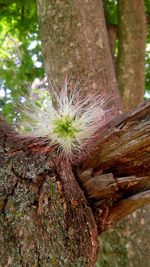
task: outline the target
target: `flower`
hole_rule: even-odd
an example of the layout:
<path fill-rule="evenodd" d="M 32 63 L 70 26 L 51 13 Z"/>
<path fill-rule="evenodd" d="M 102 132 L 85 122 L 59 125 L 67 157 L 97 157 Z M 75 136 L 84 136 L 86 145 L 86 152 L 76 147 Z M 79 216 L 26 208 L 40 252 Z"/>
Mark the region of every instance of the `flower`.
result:
<path fill-rule="evenodd" d="M 79 154 L 84 153 L 85 150 L 88 149 L 89 144 L 96 136 L 97 131 L 103 127 L 108 121 L 108 117 L 110 117 L 108 110 L 105 109 L 105 105 L 106 101 L 103 97 L 98 94 L 90 94 L 83 98 L 80 97 L 80 91 L 74 90 L 69 93 L 68 85 L 66 79 L 63 86 L 60 92 L 52 90 L 52 94 L 47 94 L 45 98 L 40 102 L 40 98 L 25 99 L 27 100 L 23 108 L 21 108 L 23 114 L 25 118 L 22 122 L 21 127 L 25 133 L 32 137 L 42 137 L 46 142 L 46 144 L 48 140 L 49 146 L 56 143 L 59 147 L 59 154 L 63 155 L 73 161 Z"/>

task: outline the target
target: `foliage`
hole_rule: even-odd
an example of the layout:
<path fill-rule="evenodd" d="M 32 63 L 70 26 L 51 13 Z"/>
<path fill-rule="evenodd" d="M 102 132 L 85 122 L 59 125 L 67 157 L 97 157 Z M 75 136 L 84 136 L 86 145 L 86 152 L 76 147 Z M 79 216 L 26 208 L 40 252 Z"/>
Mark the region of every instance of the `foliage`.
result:
<path fill-rule="evenodd" d="M 35 0 L 0 0 L 0 111 L 2 111 L 7 121 L 11 123 L 15 116 L 15 113 L 12 109 L 12 104 L 23 100 L 20 96 L 28 93 L 35 78 L 43 79 L 44 75 L 44 71 L 41 51 L 41 47 L 38 29 Z M 103 0 L 105 8 L 108 24 L 118 25 L 117 14 L 117 0 Z M 148 24 L 147 50 L 146 53 L 146 82 L 145 86 L 146 90 L 150 92 L 150 27 Z M 150 19 L 150 0 L 145 0 L 146 15 Z M 103 257 L 101 260 L 101 266 L 108 266 L 106 261 L 107 251 L 103 251 Z M 126 265 L 127 265 L 125 257 L 124 259 Z M 121 254 L 122 252 L 122 246 L 121 249 Z M 104 240 L 106 243 L 105 237 Z"/>
<path fill-rule="evenodd" d="M 105 12 L 108 24 L 112 25 L 116 25 L 118 24 L 117 11 L 117 1 L 115 0 L 104 0 L 104 4 Z"/>
<path fill-rule="evenodd" d="M 2 111 L 7 121 L 11 122 L 16 115 L 12 109 L 12 104 L 21 101 L 20 96 L 30 92 L 31 85 L 36 77 L 41 80 L 44 76 L 44 71 L 41 51 L 41 47 L 38 29 L 35 0 L 0 0 L 0 71 L 0 111 Z M 118 26 L 117 11 L 117 0 L 103 0 L 108 24 L 114 25 Z M 150 43 L 150 27 L 148 24 L 148 31 L 146 55 L 146 79 L 145 88 L 147 92 L 150 92 Z M 150 16 L 150 0 L 145 0 L 145 4 L 146 14 L 149 19 Z M 118 40 L 115 45 L 117 49 Z"/>
<path fill-rule="evenodd" d="M 37 21 L 35 1 L 33 0 L 28 1 L 28 0 L 23 1 L 21 0 L 1 0 L 0 3 L 0 70 L 0 83 L 1 87 L 0 92 L 0 106 L 6 119 L 11 122 L 15 114 L 12 111 L 12 103 L 18 101 L 19 96 L 24 94 L 30 88 L 31 84 L 36 77 L 43 78 L 43 69 L 42 58 L 40 48 L 40 43 L 38 31 L 38 25 Z"/>

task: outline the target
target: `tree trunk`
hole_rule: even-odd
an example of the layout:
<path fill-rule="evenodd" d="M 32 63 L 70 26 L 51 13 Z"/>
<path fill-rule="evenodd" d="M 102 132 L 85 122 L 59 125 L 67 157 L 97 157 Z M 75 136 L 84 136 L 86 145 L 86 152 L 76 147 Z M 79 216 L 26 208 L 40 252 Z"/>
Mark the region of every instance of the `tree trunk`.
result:
<path fill-rule="evenodd" d="M 100 266 L 109 267 L 138 267 L 140 266 L 145 267 L 149 267 L 149 252 L 150 254 L 149 245 L 149 241 L 150 231 L 148 226 L 150 225 L 149 206 L 145 206 L 145 207 L 137 210 L 133 213 L 128 216 L 122 221 L 119 223 L 112 229 L 102 234 L 100 238 L 101 247 L 97 267 L 102 267 Z"/>
<path fill-rule="evenodd" d="M 132 0 L 118 0 L 118 9 L 119 21 L 118 25 L 119 41 L 118 54 L 117 71 L 118 81 L 119 87 L 126 110 L 130 109 L 136 106 L 143 101 L 144 97 L 144 92 L 145 70 L 144 68 L 145 64 L 145 56 L 146 36 L 147 32 L 146 27 L 146 19 L 144 5 L 144 1 L 138 0 L 130 1 Z"/>
<path fill-rule="evenodd" d="M 57 158 L 57 146 L 52 146 L 45 150 L 45 142 L 40 138 L 26 139 L 11 130 L 3 121 L 0 125 L 0 150 L 1 200 L 0 204 L 1 212 L 1 222 L 0 226 L 1 236 L 0 250 L 2 254 L 0 261 L 1 266 L 63 266 L 94 267 L 96 261 L 98 249 L 97 235 L 107 229 L 135 209 L 150 202 L 149 167 L 149 137 L 150 119 L 149 114 L 150 104 L 147 103 L 136 110 L 115 119 L 99 133 L 99 140 L 90 148 L 88 156 L 83 158 L 80 165 L 71 166 L 69 162 Z M 119 101 L 114 69 L 109 46 L 102 5 L 101 1 L 95 0 L 92 4 L 79 1 L 72 3 L 66 0 L 62 2 L 56 1 L 37 0 L 41 30 L 44 59 L 49 82 L 52 76 L 59 84 L 64 74 L 70 72 L 77 80 L 82 74 L 85 80 L 90 72 L 90 84 L 85 86 L 85 90 L 100 91 L 114 96 L 113 100 L 118 107 L 118 114 L 121 109 Z M 127 156 L 133 160 L 133 165 L 127 160 Z M 144 173 L 140 170 L 144 161 Z M 137 156 L 135 162 L 133 156 L 136 152 Z M 119 150 L 124 147 L 123 153 Z M 118 146 L 119 136 L 121 141 Z"/>
<path fill-rule="evenodd" d="M 80 81 L 80 86 L 86 83 L 84 87 L 84 95 L 88 89 L 88 91 L 95 91 L 103 93 L 105 95 L 113 96 L 116 102 L 116 106 L 120 112 L 121 106 L 116 80 L 114 67 L 109 44 L 108 37 L 104 15 L 102 1 L 95 0 L 87 2 L 82 0 L 74 1 L 65 0 L 63 1 L 37 0 L 38 13 L 42 43 L 42 48 L 46 72 L 49 80 L 54 79 L 59 86 L 61 84 L 66 74 L 77 82 Z"/>
<path fill-rule="evenodd" d="M 45 150 L 45 141 L 39 138 L 26 139 L 14 132 L 2 121 L 0 125 L 0 149 L 1 153 L 0 162 L 1 194 L 0 202 L 1 214 L 1 222 L 0 226 L 1 236 L 1 240 L 0 249 L 1 253 L 0 262 L 1 266 L 66 266 L 64 267 L 77 266 L 82 267 L 84 266 L 93 267 L 97 258 L 98 246 L 97 238 L 99 233 L 106 230 L 135 209 L 150 203 L 150 184 L 149 180 L 150 144 L 149 140 L 150 124 L 150 103 L 146 103 L 134 111 L 114 120 L 105 131 L 105 138 L 97 143 L 97 147 L 94 147 L 90 154 L 92 165 L 90 169 L 85 167 L 89 160 L 87 158 L 83 159 L 80 166 L 71 167 L 70 162 L 58 159 L 57 152 L 57 146 L 52 146 Z M 119 157 L 119 147 L 123 147 L 124 153 Z M 146 164 L 144 170 L 140 171 L 142 164 Z M 112 155 L 112 146 L 117 154 Z M 95 151 L 97 151 L 97 161 L 95 161 Z M 102 152 L 102 158 L 98 158 L 100 151 Z M 120 144 L 118 147 L 118 136 L 120 136 Z M 127 159 L 132 159 L 132 166 Z M 137 158 L 132 157 L 136 152 Z M 131 132 L 135 134 L 130 137 Z M 112 173 L 107 174 L 111 169 Z M 141 153 L 142 146 L 144 148 Z M 136 141 L 136 136 L 139 136 Z"/>
<path fill-rule="evenodd" d="M 119 37 L 118 44 L 119 42 L 119 53 L 117 65 L 119 87 L 125 105 L 125 109 L 128 110 L 143 101 L 144 95 L 144 78 L 145 72 L 144 68 L 145 58 L 146 30 L 146 23 L 144 7 L 144 1 L 130 1 L 118 0 L 118 11 L 119 21 L 118 25 Z M 149 262 L 149 253 L 148 248 L 145 244 L 149 242 L 149 229 L 145 225 L 146 221 L 148 226 L 150 222 L 150 216 L 149 218 L 150 207 L 145 207 L 136 211 L 133 216 L 132 214 L 120 224 L 113 229 L 115 230 L 104 234 L 101 241 L 103 244 L 105 239 L 105 245 L 103 246 L 101 256 L 100 265 L 109 266 L 109 265 L 118 267 L 125 266 L 140 266 L 147 267 L 147 262 Z M 106 252 L 105 254 L 104 246 L 107 247 L 107 255 L 111 255 L 106 258 Z M 144 246 L 140 244 L 140 240 L 143 240 Z M 114 239 L 118 240 L 114 246 Z M 120 247 L 123 252 L 124 253 L 120 253 Z M 114 259 L 110 256 L 114 254 Z M 136 244 L 133 240 L 137 240 Z M 143 226 L 141 222 L 144 222 Z"/>
<path fill-rule="evenodd" d="M 97 257 L 98 247 L 96 223 L 91 209 L 75 178 L 69 163 L 61 162 L 57 162 L 57 154 L 52 146 L 47 156 L 43 151 L 41 140 L 32 140 L 25 142 L 3 122 L 0 123 L 0 149 L 1 153 L 0 158 L 0 167 L 1 189 L 0 207 L 1 211 L 0 222 L 0 234 L 1 238 L 0 249 L 0 266 L 43 266 L 41 267 L 50 266 L 70 267 L 79 266 L 94 266 Z"/>

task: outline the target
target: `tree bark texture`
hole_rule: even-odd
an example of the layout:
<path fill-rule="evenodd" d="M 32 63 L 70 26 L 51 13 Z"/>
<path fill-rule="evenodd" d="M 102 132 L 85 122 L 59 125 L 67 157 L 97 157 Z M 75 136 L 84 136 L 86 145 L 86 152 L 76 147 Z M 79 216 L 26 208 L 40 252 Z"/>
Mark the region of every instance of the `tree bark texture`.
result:
<path fill-rule="evenodd" d="M 69 164 L 57 162 L 55 152 L 52 148 L 48 155 L 43 154 L 40 144 L 40 140 L 32 140 L 30 143 L 20 139 L 18 135 L 14 133 L 1 121 L 0 130 L 0 177 L 1 183 L 0 194 L 0 236 L 1 240 L 0 245 L 0 266 L 40 266 L 44 267 L 49 266 L 60 266 L 64 267 L 83 266 L 93 266 L 96 260 L 98 248 L 97 233 L 97 229 L 94 217 L 85 197 L 76 180 Z"/>
<path fill-rule="evenodd" d="M 130 1 L 132 0 L 118 0 L 118 12 L 119 20 L 118 27 L 119 40 L 117 70 L 117 75 L 119 87 L 123 100 L 126 111 L 136 106 L 143 101 L 144 97 L 144 93 L 145 71 L 144 67 L 145 65 L 145 57 L 146 39 L 147 31 L 146 22 L 146 18 L 144 6 L 144 1 L 138 0 Z"/>
<path fill-rule="evenodd" d="M 121 58 L 121 66 L 123 70 L 118 72 L 121 74 L 119 82 L 125 90 L 122 94 L 126 109 L 128 109 L 135 106 L 139 103 L 143 101 L 144 89 L 144 60 L 145 46 L 143 38 L 146 40 L 146 36 L 145 30 L 146 24 L 144 25 L 145 18 L 144 11 L 144 6 L 143 1 L 123 1 L 119 0 L 119 4 L 122 5 L 121 13 L 120 15 L 118 11 L 119 18 L 122 13 L 122 18 L 119 22 L 120 32 L 122 28 L 122 31 L 119 35 L 119 57 L 118 62 L 120 65 L 120 56 Z M 100 266 L 109 267 L 107 266 L 124 267 L 129 266 L 136 267 L 140 266 L 147 267 L 149 260 L 149 256 L 150 251 L 148 249 L 149 237 L 150 233 L 148 227 L 150 218 L 149 216 L 150 208 L 148 206 L 138 210 L 134 213 L 134 217 L 132 214 L 126 219 L 118 226 L 114 227 L 114 230 L 103 234 L 101 242 L 103 245 L 101 252 Z M 133 69 L 138 76 L 130 74 L 130 64 Z M 139 36 L 137 39 L 132 31 L 139 32 Z M 136 58 L 138 58 L 133 65 L 134 56 L 136 48 Z M 121 51 L 122 46 L 127 43 L 128 45 L 127 50 L 125 50 L 125 46 Z M 131 8 L 130 5 L 136 5 L 136 10 Z M 131 20 L 134 20 L 136 24 L 132 26 L 131 24 Z M 128 33 L 124 30 L 129 29 Z M 140 240 L 144 240 L 142 244 Z M 132 50 L 129 50 L 131 46 Z M 126 8 L 123 6 L 126 5 Z M 138 22 L 136 21 L 138 18 Z M 127 237 L 124 235 L 128 235 Z M 132 35 L 131 37 L 130 32 Z"/>
<path fill-rule="evenodd" d="M 121 108 L 119 94 L 117 91 L 117 86 L 114 67 L 109 44 L 104 15 L 102 1 L 96 0 L 86 2 L 81 0 L 76 1 L 62 0 L 64 1 L 37 0 L 38 12 L 42 43 L 42 48 L 46 71 L 49 80 L 52 78 L 59 85 L 61 84 L 66 74 L 70 77 L 74 78 L 76 82 L 80 81 L 81 87 L 85 82 L 84 90 L 84 94 L 86 94 L 86 90 L 94 91 L 103 93 L 105 95 L 111 95 L 115 97 L 116 105 L 119 111 Z"/>
<path fill-rule="evenodd" d="M 149 204 L 150 202 L 150 144 L 150 102 L 148 102 L 143 104 L 136 109 L 121 116 L 120 119 L 114 120 L 111 125 L 107 126 L 107 131 L 105 131 L 105 137 L 101 137 L 97 143 L 93 146 L 89 155 L 84 159 L 80 161 L 80 165 L 78 172 L 79 179 L 89 198 L 94 200 L 96 206 L 100 206 L 103 211 L 103 199 L 110 200 L 104 204 L 104 214 L 106 211 L 106 217 L 101 222 L 101 215 L 99 225 L 101 225 L 99 230 L 102 231 L 106 229 L 111 225 L 116 224 L 119 220 L 133 211 L 144 204 Z M 91 172 L 86 175 L 88 169 Z M 98 216 L 96 213 L 96 217 L 98 220 Z M 108 209 L 105 209 L 107 205 Z"/>
<path fill-rule="evenodd" d="M 149 242 L 150 228 L 149 230 L 150 220 L 149 212 L 150 210 L 148 205 L 143 208 L 139 209 L 128 216 L 124 220 L 119 223 L 112 229 L 102 234 L 100 238 L 101 247 L 97 267 L 102 267 L 100 266 L 109 267 L 140 267 L 138 266 L 146 267 L 150 267 L 149 260 Z"/>
<path fill-rule="evenodd" d="M 101 150 L 107 156 L 103 166 L 98 159 L 97 166 L 93 160 L 95 165 L 86 167 L 87 158 L 85 158 L 80 166 L 71 166 L 68 162 L 58 159 L 57 152 L 57 146 L 52 146 L 45 150 L 45 142 L 40 138 L 26 139 L 14 132 L 2 120 L 0 126 L 0 164 L 1 192 L 0 205 L 1 211 L 0 222 L 1 239 L 0 248 L 1 253 L 0 262 L 1 266 L 63 266 L 67 267 L 74 266 L 86 266 L 93 267 L 96 261 L 98 249 L 97 234 L 105 231 L 124 217 L 138 208 L 142 206 L 150 203 L 150 189 L 149 168 L 150 146 L 149 137 L 144 134 L 141 130 L 142 123 L 146 121 L 147 125 L 145 132 L 149 133 L 150 121 L 150 103 L 146 103 L 135 110 L 112 122 L 112 128 L 107 128 L 105 132 L 105 137 L 101 143 L 100 149 L 97 153 L 97 157 Z M 136 125 L 139 121 L 139 128 L 135 128 L 135 132 L 142 137 L 138 139 L 139 145 L 135 143 L 134 148 L 130 148 L 131 144 L 134 143 L 134 134 L 132 142 L 129 137 L 126 141 L 126 152 L 129 157 L 135 152 L 138 156 L 138 163 L 139 167 L 136 172 L 134 165 L 137 159 L 133 163 L 133 167 L 125 161 L 124 154 L 118 158 L 117 144 L 115 142 L 116 152 L 116 158 L 114 154 L 114 160 L 109 161 L 109 153 L 111 155 L 111 147 L 108 151 L 106 144 L 113 136 L 115 141 L 119 130 L 121 135 L 127 134 L 129 136 L 132 129 L 131 125 Z M 125 163 L 125 168 L 122 165 L 118 170 L 112 169 L 117 164 L 116 160 L 119 160 L 118 164 Z M 145 154 L 139 155 L 137 148 L 141 151 L 141 142 L 143 143 Z M 142 162 L 146 163 L 144 170 L 146 172 L 141 172 L 140 167 Z M 91 157 L 95 155 L 95 149 L 90 151 Z M 121 138 L 121 148 L 124 144 L 124 139 Z M 130 126 L 125 128 L 119 126 L 126 125 Z M 126 165 L 130 165 L 127 170 Z"/>
<path fill-rule="evenodd" d="M 1 239 L 0 250 L 2 254 L 0 265 L 5 266 L 63 266 L 68 267 L 75 266 L 82 267 L 86 266 L 93 267 L 96 261 L 98 249 L 98 234 L 106 230 L 136 208 L 149 203 L 149 174 L 148 170 L 149 164 L 149 102 L 130 113 L 117 118 L 99 133 L 99 141 L 94 143 L 93 148 L 89 148 L 89 156 L 83 158 L 78 166 L 70 166 L 69 162 L 57 161 L 57 145 L 45 150 L 46 145 L 41 138 L 27 140 L 15 133 L 2 121 L 0 125 L 0 144 L 1 199 L 0 203 L 1 213 Z M 49 83 L 52 77 L 59 85 L 66 74 L 73 75 L 77 81 L 82 74 L 84 81 L 90 76 L 90 83 L 85 86 L 84 94 L 87 90 L 99 91 L 105 94 L 116 95 L 115 102 L 118 107 L 118 112 L 121 110 L 119 100 L 114 69 L 108 39 L 102 5 L 101 1 L 95 0 L 91 2 L 79 1 L 59 1 L 37 0 L 38 11 L 41 30 L 43 53 Z M 144 172 L 140 172 L 142 163 L 144 163 Z M 128 157 L 133 161 L 131 165 Z M 135 161 L 133 155 L 137 155 Z"/>

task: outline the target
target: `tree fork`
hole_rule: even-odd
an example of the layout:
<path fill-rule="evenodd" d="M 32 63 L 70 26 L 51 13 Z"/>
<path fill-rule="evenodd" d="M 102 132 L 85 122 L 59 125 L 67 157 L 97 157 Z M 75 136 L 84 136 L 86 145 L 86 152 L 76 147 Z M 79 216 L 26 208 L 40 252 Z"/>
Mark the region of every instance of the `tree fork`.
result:
<path fill-rule="evenodd" d="M 59 164 L 57 160 L 57 145 L 45 150 L 45 144 L 41 138 L 35 138 L 27 140 L 12 131 L 3 121 L 0 125 L 0 149 L 1 153 L 0 162 L 2 185 L 0 206 L 1 210 L 0 227 L 2 241 L 0 245 L 0 250 L 2 254 L 0 258 L 2 266 L 13 264 L 17 266 L 31 265 L 38 266 L 47 266 L 48 264 L 68 267 L 75 266 L 83 266 L 93 267 L 95 263 L 98 249 L 97 237 L 99 232 L 104 231 L 127 214 L 127 206 L 132 204 L 130 200 L 135 199 L 130 212 L 141 205 L 149 203 L 149 175 L 148 171 L 149 147 L 147 143 L 149 130 L 149 104 L 147 103 L 135 110 L 118 118 L 110 124 L 110 129 L 105 128 L 100 134 L 100 139 L 88 157 L 82 159 L 82 165 L 72 167 L 63 163 Z M 102 1 L 95 0 L 85 5 L 82 1 L 63 1 L 37 0 L 39 18 L 42 40 L 42 47 L 48 79 L 51 83 L 51 76 L 59 85 L 66 72 L 72 74 L 76 81 L 80 77 L 84 77 L 84 81 L 90 76 L 90 82 L 86 84 L 84 92 L 91 90 L 114 96 L 114 103 L 119 105 L 118 114 L 121 110 L 117 88 L 114 68 L 109 45 L 102 5 Z M 132 152 L 137 151 L 138 158 L 139 168 L 132 167 L 126 159 L 127 155 L 133 159 Z M 120 146 L 124 145 L 126 149 L 122 157 L 119 150 L 117 132 L 121 135 Z M 129 133 L 139 134 L 138 143 L 134 144 L 134 139 L 127 138 Z M 96 191 L 95 182 L 99 181 L 100 191 Z M 144 173 L 140 173 L 143 160 L 145 164 Z M 90 186 L 83 183 L 92 177 Z M 91 185 L 95 188 L 96 198 L 91 191 Z M 108 185 L 104 178 L 105 174 L 110 179 Z M 116 150 L 116 156 L 111 147 L 111 137 L 113 146 Z M 144 126 L 144 130 L 139 131 L 138 126 Z M 114 155 L 115 159 L 112 164 L 110 160 Z M 141 149 L 143 143 L 145 148 Z M 103 158 L 99 157 L 100 152 Z M 128 172 L 127 166 L 130 167 Z"/>
<path fill-rule="evenodd" d="M 129 168 L 129 173 L 124 171 L 123 165 L 121 165 L 118 172 L 114 170 L 107 156 L 104 166 L 98 161 L 98 168 L 85 169 L 85 165 L 80 166 L 75 173 L 75 177 L 69 163 L 63 162 L 59 162 L 57 158 L 57 146 L 52 147 L 50 150 L 45 150 L 45 144 L 41 138 L 35 138 L 30 140 L 26 140 L 13 131 L 5 122 L 1 121 L 0 128 L 0 145 L 1 155 L 0 159 L 1 189 L 1 198 L 0 202 L 1 212 L 1 234 L 3 241 L 0 246 L 2 255 L 0 263 L 4 266 L 10 262 L 14 264 L 40 264 L 42 265 L 50 263 L 54 267 L 56 263 L 60 266 L 75 266 L 73 265 L 93 267 L 96 260 L 98 249 L 97 237 L 100 232 L 105 231 L 128 214 L 137 208 L 150 203 L 150 181 L 148 173 L 149 167 L 150 144 L 148 135 L 145 142 L 145 132 L 149 133 L 149 127 L 150 119 L 149 114 L 150 102 L 147 102 L 137 108 L 137 109 L 125 114 L 112 122 L 112 128 L 108 130 L 110 138 L 117 133 L 115 125 L 122 125 L 130 123 L 129 125 L 142 125 L 144 121 L 148 122 L 144 132 L 140 130 L 141 126 L 135 129 L 140 133 L 139 147 L 134 141 L 130 150 L 131 139 L 126 140 L 128 151 L 126 150 L 128 157 L 132 156 L 135 147 L 136 153 L 139 148 L 141 155 L 140 162 L 146 162 L 145 175 L 142 172 L 140 167 L 136 172 L 133 163 L 133 168 Z M 105 141 L 110 139 L 106 136 L 101 143 L 100 149 L 97 153 L 97 156 L 101 150 L 107 151 L 107 147 Z M 141 141 L 144 144 L 145 154 L 141 150 Z M 126 134 L 130 135 L 130 127 L 126 127 Z M 114 163 L 116 167 L 116 158 L 114 153 Z M 110 166 L 113 172 L 108 174 Z M 91 152 L 91 160 L 95 153 Z M 117 175 L 125 173 L 125 177 Z M 120 131 L 123 132 L 123 127 L 119 127 Z M 133 171 L 135 175 L 130 175 Z M 116 148 L 116 156 L 118 151 Z M 76 169 L 74 165 L 73 170 Z"/>
<path fill-rule="evenodd" d="M 1 196 L 0 201 L 1 216 L 0 217 L 0 229 L 2 241 L 0 245 L 0 265 L 5 266 L 10 263 L 14 266 L 49 266 L 90 266 L 94 266 L 97 256 L 98 249 L 97 228 L 93 214 L 91 209 L 73 174 L 70 164 L 62 161 L 58 163 L 56 149 L 52 149 L 46 154 L 42 148 L 42 141 L 38 139 L 27 141 L 14 132 L 5 122 L 1 122 L 0 127 L 0 137 L 1 142 L 0 147 L 1 154 L 0 159 Z"/>

